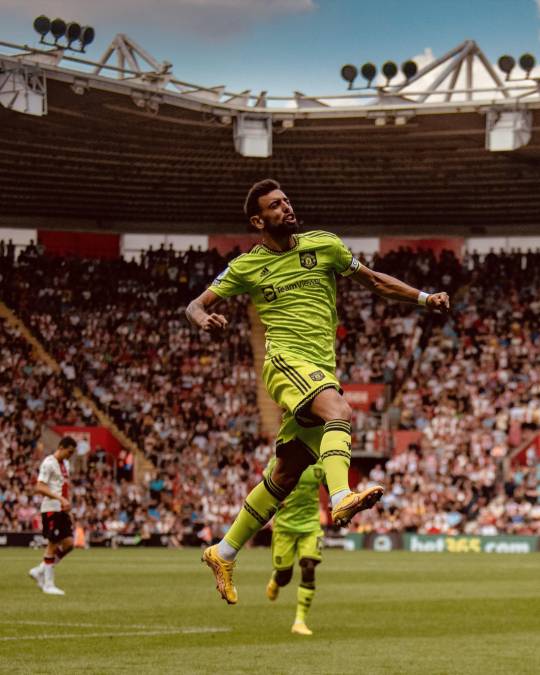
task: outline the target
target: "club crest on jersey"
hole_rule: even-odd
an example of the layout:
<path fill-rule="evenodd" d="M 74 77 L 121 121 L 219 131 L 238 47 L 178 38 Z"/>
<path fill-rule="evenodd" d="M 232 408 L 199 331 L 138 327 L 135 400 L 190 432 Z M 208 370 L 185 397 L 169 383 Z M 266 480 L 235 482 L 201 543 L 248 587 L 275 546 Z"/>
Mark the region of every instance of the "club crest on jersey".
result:
<path fill-rule="evenodd" d="M 269 285 L 265 286 L 262 286 L 261 289 L 264 299 L 268 302 L 271 302 L 277 298 L 277 294 L 275 290 L 273 285 Z"/>
<path fill-rule="evenodd" d="M 315 468 L 314 471 L 314 475 L 317 480 L 322 480 L 323 476 L 323 472 L 322 469 L 318 468 Z"/>
<path fill-rule="evenodd" d="M 309 377 L 314 381 L 320 381 L 324 379 L 324 374 L 322 371 L 318 370 L 311 373 L 310 372 Z"/>
<path fill-rule="evenodd" d="M 309 270 L 313 269 L 317 264 L 317 257 L 315 251 L 303 251 L 299 253 L 299 257 L 301 266 Z"/>

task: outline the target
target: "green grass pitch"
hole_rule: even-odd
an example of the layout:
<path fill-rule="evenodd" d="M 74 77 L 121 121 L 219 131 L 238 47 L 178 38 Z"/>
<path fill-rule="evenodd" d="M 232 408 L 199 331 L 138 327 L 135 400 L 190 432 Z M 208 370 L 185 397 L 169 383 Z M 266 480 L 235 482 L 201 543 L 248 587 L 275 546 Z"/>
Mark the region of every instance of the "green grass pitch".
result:
<path fill-rule="evenodd" d="M 308 638 L 289 634 L 294 615 L 298 572 L 274 605 L 265 598 L 265 587 L 270 571 L 268 550 L 246 550 L 241 556 L 236 576 L 240 599 L 238 606 L 228 606 L 217 597 L 210 571 L 199 562 L 200 551 L 139 549 L 77 551 L 57 569 L 57 584 L 66 590 L 66 597 L 45 596 L 26 575 L 39 558 L 39 552 L 22 549 L 0 549 L 0 673 L 67 673 L 102 674 L 117 673 L 261 673 L 265 675 L 285 673 L 344 673 L 433 675 L 454 674 L 540 674 L 540 555 L 435 554 L 326 551 L 317 576 L 317 592 L 308 622 L 315 634 Z"/>

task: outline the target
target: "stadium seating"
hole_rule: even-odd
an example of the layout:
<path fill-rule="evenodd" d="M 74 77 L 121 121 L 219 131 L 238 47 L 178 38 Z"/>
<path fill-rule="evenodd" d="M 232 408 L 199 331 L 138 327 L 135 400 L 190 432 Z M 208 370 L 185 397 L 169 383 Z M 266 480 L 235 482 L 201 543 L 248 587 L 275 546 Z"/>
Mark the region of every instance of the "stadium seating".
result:
<path fill-rule="evenodd" d="M 218 343 L 193 330 L 184 319 L 184 307 L 228 262 L 216 252 L 162 250 L 144 253 L 140 262 L 57 259 L 23 253 L 15 264 L 6 265 L 1 281 L 2 294 L 62 367 L 62 385 L 77 384 L 138 444 L 156 468 L 156 477 L 147 487 L 116 480 L 108 467 L 98 467 L 99 474 L 91 491 L 84 476 L 77 479 L 75 515 L 97 539 L 116 533 L 176 533 L 175 541 L 219 538 L 234 516 L 272 452 L 271 441 L 260 432 L 246 298 L 229 303 L 225 310 L 233 328 Z M 540 349 L 537 254 L 469 256 L 460 262 L 448 251 L 438 259 L 430 252 L 413 253 L 405 248 L 372 260 L 377 270 L 393 273 L 423 290 L 446 290 L 453 296 L 455 312 L 449 321 L 407 305 L 387 304 L 346 279 L 339 282 L 340 323 L 337 339 L 337 370 L 342 382 L 383 382 L 395 398 L 392 408 L 398 412 L 400 428 L 421 431 L 420 445 L 411 447 L 362 479 L 362 486 L 371 479 L 386 482 L 387 494 L 380 507 L 363 515 L 356 525 L 363 531 L 393 531 L 493 533 L 499 532 L 538 533 L 536 466 L 516 469 L 513 474 L 503 474 L 503 463 L 511 449 L 518 446 L 527 427 L 536 427 L 540 417 L 540 384 L 535 365 Z M 355 421 L 356 442 L 362 444 L 381 416 L 358 415 Z M 38 459 L 34 442 L 32 460 L 25 462 L 26 485 Z M 23 401 L 18 414 L 28 415 Z"/>

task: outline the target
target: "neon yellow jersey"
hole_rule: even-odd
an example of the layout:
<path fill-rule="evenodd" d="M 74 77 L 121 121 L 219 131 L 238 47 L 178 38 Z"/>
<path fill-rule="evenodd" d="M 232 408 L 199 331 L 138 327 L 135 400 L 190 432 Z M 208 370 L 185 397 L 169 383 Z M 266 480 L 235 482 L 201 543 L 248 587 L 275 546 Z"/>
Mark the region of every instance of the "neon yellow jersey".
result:
<path fill-rule="evenodd" d="M 315 231 L 293 235 L 295 245 L 289 250 L 282 252 L 273 251 L 262 244 L 256 246 L 248 253 L 238 256 L 229 265 L 214 281 L 210 289 L 224 299 L 244 292 L 249 294 L 266 329 L 266 352 L 267 359 L 279 353 L 290 353 L 331 372 L 335 371 L 335 336 L 337 324 L 335 273 L 347 276 L 357 270 L 360 264 L 338 236 L 327 232 Z"/>
<path fill-rule="evenodd" d="M 319 494 L 319 487 L 325 479 L 325 474 L 321 460 L 315 464 L 309 466 L 302 474 L 296 487 L 284 501 L 280 503 L 274 517 L 273 528 L 275 532 L 290 532 L 303 534 L 321 530 L 320 519 Z M 269 462 L 264 472 L 265 476 L 271 472 L 276 462 L 275 456 Z"/>

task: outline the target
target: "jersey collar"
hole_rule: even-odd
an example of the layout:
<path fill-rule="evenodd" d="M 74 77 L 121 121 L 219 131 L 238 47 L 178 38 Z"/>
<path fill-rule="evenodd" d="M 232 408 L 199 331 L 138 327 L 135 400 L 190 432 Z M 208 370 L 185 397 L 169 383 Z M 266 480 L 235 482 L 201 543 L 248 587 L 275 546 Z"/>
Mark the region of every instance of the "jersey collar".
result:
<path fill-rule="evenodd" d="M 299 244 L 299 238 L 297 234 L 291 234 L 294 240 L 294 244 L 291 248 L 284 251 L 278 251 L 267 247 L 264 243 L 260 243 L 262 248 L 269 253 L 276 255 L 284 255 L 293 251 L 297 249 Z"/>

